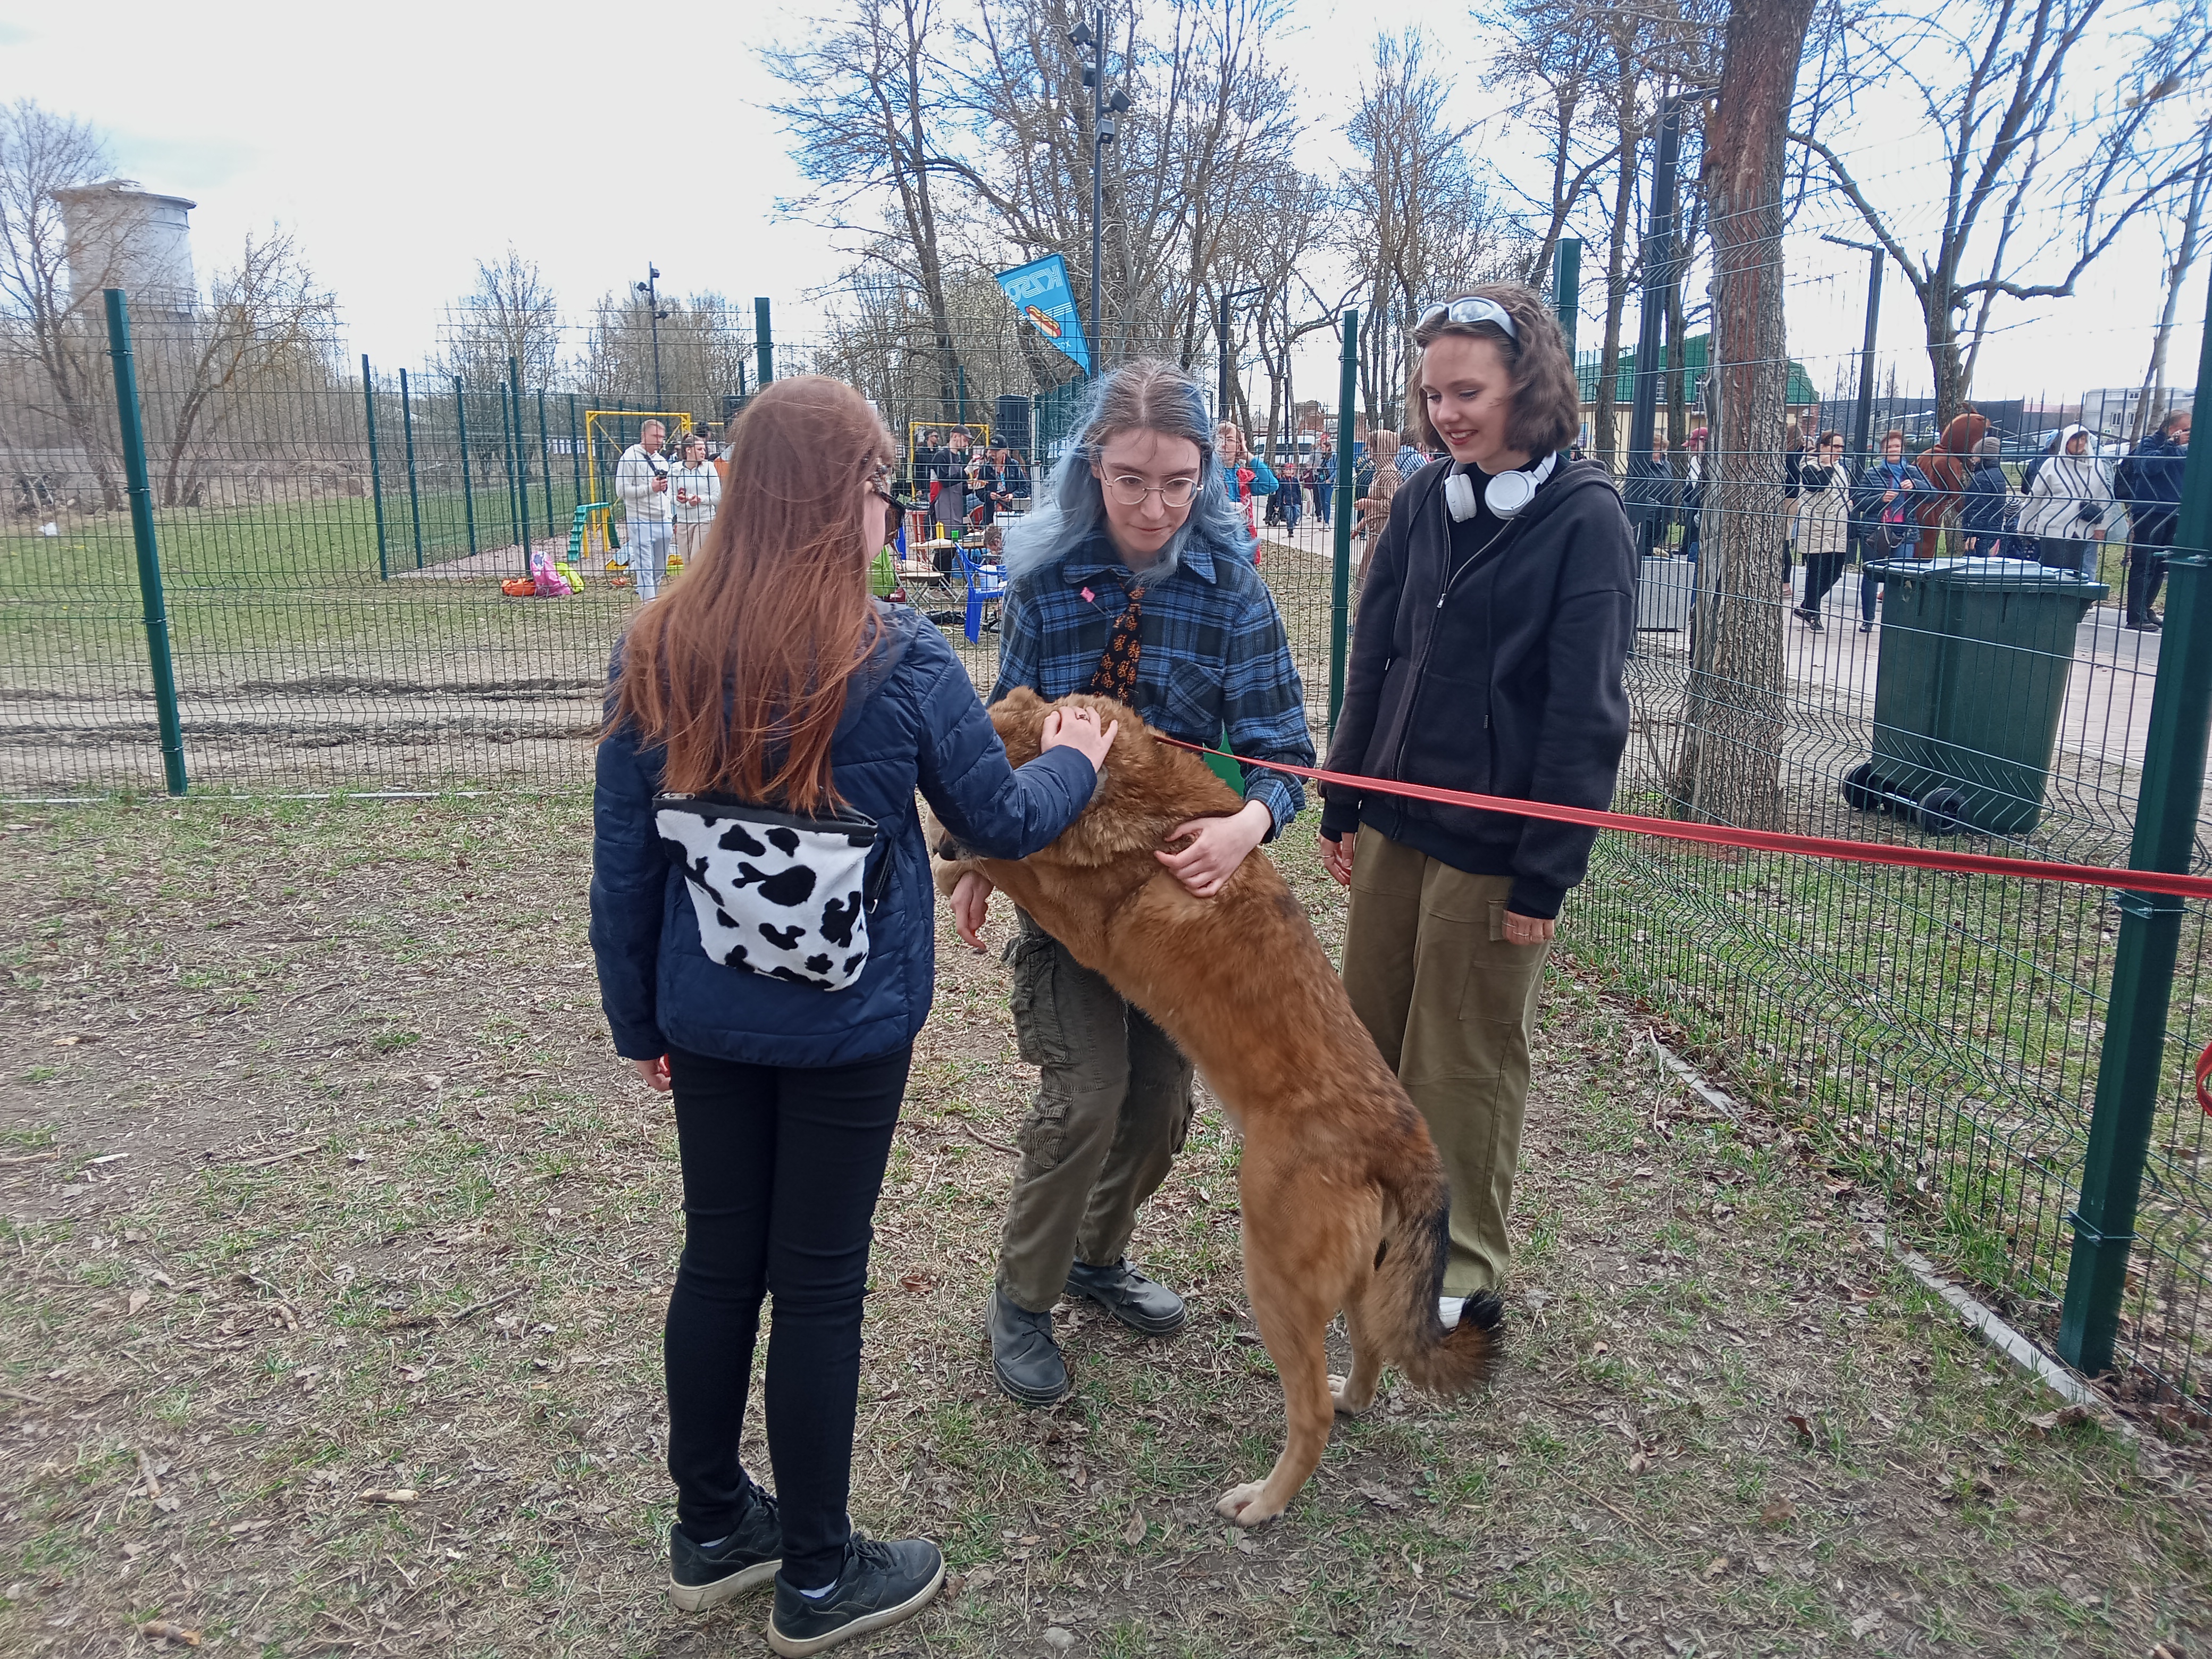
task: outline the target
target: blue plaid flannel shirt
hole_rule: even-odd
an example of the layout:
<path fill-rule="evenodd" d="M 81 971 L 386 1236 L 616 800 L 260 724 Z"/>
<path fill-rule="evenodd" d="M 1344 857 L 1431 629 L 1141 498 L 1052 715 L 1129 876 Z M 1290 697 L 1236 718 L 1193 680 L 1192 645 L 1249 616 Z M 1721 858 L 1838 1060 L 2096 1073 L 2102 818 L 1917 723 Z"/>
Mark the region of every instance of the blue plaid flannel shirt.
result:
<path fill-rule="evenodd" d="M 1193 539 L 1171 576 L 1144 591 L 1136 707 L 1146 721 L 1170 736 L 1210 747 L 1225 746 L 1240 755 L 1310 767 L 1316 763 L 1301 684 L 1271 592 L 1251 563 Z M 1087 690 L 1133 580 L 1102 532 L 1058 559 L 1016 578 L 1003 605 L 999 675 L 991 702 L 1023 685 L 1049 700 Z M 1267 804 L 1278 833 L 1298 813 L 1306 800 L 1302 781 L 1290 775 L 1246 768 L 1246 796 Z"/>

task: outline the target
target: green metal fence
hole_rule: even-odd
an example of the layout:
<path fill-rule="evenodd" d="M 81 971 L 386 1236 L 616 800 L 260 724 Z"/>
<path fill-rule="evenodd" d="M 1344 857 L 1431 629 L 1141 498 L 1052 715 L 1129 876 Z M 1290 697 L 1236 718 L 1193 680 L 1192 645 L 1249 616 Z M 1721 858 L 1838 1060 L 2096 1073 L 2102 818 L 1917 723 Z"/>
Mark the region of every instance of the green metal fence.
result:
<path fill-rule="evenodd" d="M 113 330 L 76 346 L 110 357 L 118 400 L 74 430 L 19 410 L 15 515 L 0 536 L 0 793 L 16 799 L 137 792 L 511 792 L 586 786 L 608 653 L 636 599 L 596 567 L 573 599 L 506 598 L 531 546 L 564 552 L 575 510 L 608 491 L 586 428 L 596 408 L 625 443 L 649 392 L 457 383 L 444 374 L 380 370 L 330 346 L 237 398 L 193 400 L 191 352 L 168 324 L 130 336 L 118 304 Z M 2137 1391 L 2212 1401 L 2207 1120 L 2196 1105 L 2190 1065 L 2208 1040 L 2205 908 L 2081 888 L 1701 849 L 1607 834 L 1565 919 L 1565 949 L 1584 969 L 1645 1006 L 1664 1036 L 1766 1097 L 1811 1145 L 1889 1198 L 1899 1223 L 1995 1294 L 2022 1324 L 2094 1370 L 2108 1358 Z M 2178 565 L 2163 636 L 2125 629 L 2107 602 L 2057 635 L 1952 651 L 1938 623 L 1905 606 L 1917 579 L 1891 583 L 1877 628 L 1859 632 L 1856 568 L 1805 622 L 1805 573 L 1727 596 L 1685 554 L 1692 526 L 1662 501 L 1649 512 L 1639 644 L 1628 676 L 1635 724 L 1618 798 L 1624 810 L 1729 817 L 1690 781 L 1686 756 L 1771 775 L 1762 823 L 1859 838 L 1982 847 L 2067 861 L 2204 869 L 2203 696 L 2212 683 L 2212 571 Z M 1918 743 L 1961 799 L 2027 794 L 2015 757 L 1934 742 L 1895 702 L 1915 655 L 1950 664 L 1972 700 L 2004 708 L 2057 696 L 2056 738 L 2026 827 L 1978 832 L 1867 773 Z M 1255 503 L 1263 562 L 1321 732 L 1341 682 L 1343 625 L 1357 601 L 1345 491 Z M 957 578 L 915 589 L 984 686 L 997 660 L 988 620 L 970 641 Z M 1753 697 L 1714 653 L 1722 601 L 1771 649 Z M 1064 389 L 1031 406 L 1033 473 L 1069 419 Z M 2200 459 L 2181 548 L 2203 549 L 2212 489 Z M 945 420 L 926 393 L 881 392 L 888 422 Z M 1790 521 L 1779 497 L 1750 508 L 1780 565 Z M 2127 557 L 2124 522 L 2094 557 L 2109 584 Z M 781 343 L 787 370 L 835 355 L 823 344 Z M 716 407 L 714 387 L 668 392 L 677 408 Z M 1352 403 L 1358 350 L 1346 343 L 1339 413 Z M 1723 529 L 1711 507 L 1695 523 L 1708 543 Z"/>

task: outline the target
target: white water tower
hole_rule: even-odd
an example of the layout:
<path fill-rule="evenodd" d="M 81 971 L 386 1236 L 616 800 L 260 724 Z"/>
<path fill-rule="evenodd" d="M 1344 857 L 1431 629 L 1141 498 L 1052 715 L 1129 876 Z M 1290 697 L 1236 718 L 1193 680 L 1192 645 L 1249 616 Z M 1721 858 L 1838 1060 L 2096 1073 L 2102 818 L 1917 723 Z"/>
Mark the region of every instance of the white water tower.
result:
<path fill-rule="evenodd" d="M 134 180 L 114 179 L 96 185 L 58 190 L 53 195 L 62 208 L 66 231 L 72 302 L 85 301 L 88 310 L 96 312 L 99 289 L 125 289 L 134 322 L 188 320 L 197 307 L 197 289 L 190 247 L 189 213 L 198 204 L 183 198 L 147 191 Z"/>

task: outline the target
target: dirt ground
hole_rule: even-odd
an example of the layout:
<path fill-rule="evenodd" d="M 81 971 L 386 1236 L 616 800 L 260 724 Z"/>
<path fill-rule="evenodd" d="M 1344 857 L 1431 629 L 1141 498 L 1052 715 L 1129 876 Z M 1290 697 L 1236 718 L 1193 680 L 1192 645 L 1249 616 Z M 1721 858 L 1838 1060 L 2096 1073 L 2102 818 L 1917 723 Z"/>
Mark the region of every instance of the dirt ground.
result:
<path fill-rule="evenodd" d="M 276 1654 L 682 1655 L 759 1651 L 764 1596 L 696 1619 L 668 1607 L 659 1330 L 681 1226 L 670 1118 L 607 1049 L 585 938 L 588 810 L 573 797 L 509 803 L 227 803 L 5 810 L 0 1053 L 0 1651 L 28 1656 L 145 1652 L 187 1631 L 210 1650 Z M 854 1650 L 879 1655 L 1955 1653 L 2177 1655 L 2212 1650 L 2212 1561 L 2199 1449 L 2188 1433 L 2142 1457 L 2100 1423 L 2069 1421 L 1865 1239 L 1879 1205 L 1828 1169 L 1800 1126 L 1720 1116 L 1653 1063 L 1638 1018 L 1561 972 L 1547 997 L 1515 1219 L 1521 1246 L 1497 1386 L 1447 1404 L 1389 1386 L 1371 1418 L 1340 1429 L 1318 1477 L 1280 1524 L 1243 1538 L 1214 1517 L 1213 1496 L 1273 1458 L 1281 1405 L 1239 1280 L 1234 1138 L 1210 1107 L 1136 1240 L 1141 1261 L 1188 1296 L 1195 1317 L 1179 1340 L 1151 1344 L 1076 1311 L 1061 1322 L 1079 1390 L 1052 1412 L 1024 1412 L 992 1391 L 980 1318 L 1029 1071 L 1015 1056 L 999 960 L 963 951 L 945 933 L 939 989 L 879 1212 L 854 1498 L 856 1519 L 885 1535 L 926 1529 L 945 1545 L 957 1587 L 923 1618 Z M 1278 852 L 1328 939 L 1341 920 L 1303 830 Z"/>

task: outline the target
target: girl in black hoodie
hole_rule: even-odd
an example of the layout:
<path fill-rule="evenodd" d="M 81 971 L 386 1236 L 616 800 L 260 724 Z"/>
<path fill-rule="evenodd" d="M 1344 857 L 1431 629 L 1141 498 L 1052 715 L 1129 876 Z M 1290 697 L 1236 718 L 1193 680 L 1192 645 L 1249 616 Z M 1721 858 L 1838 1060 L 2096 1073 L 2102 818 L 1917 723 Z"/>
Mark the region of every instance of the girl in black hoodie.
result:
<path fill-rule="evenodd" d="M 1634 624 L 1634 543 L 1609 471 L 1560 454 L 1578 428 L 1579 401 L 1572 365 L 1555 319 L 1533 288 L 1498 283 L 1431 310 L 1414 333 L 1422 356 L 1408 401 L 1418 437 L 1449 451 L 1451 464 L 1424 466 L 1397 493 L 1365 578 L 1329 770 L 1601 810 L 1610 805 L 1630 720 L 1622 674 Z M 1595 831 L 1505 813 L 1424 803 L 1332 785 L 1324 789 L 1324 861 L 1352 893 L 1343 975 L 1356 1010 L 1427 1121 L 1453 1192 L 1443 1317 L 1492 1317 L 1510 1257 L 1505 1224 L 1529 1077 L 1529 1042 L 1545 959 L 1565 894 L 1583 879 Z"/>

